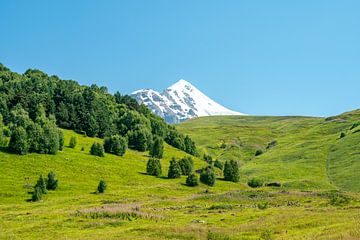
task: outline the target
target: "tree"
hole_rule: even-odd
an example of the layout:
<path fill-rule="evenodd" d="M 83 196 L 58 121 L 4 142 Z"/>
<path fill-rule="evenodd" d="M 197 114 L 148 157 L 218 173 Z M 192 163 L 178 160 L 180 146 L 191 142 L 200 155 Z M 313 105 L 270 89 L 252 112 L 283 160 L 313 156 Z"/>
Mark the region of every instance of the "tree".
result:
<path fill-rule="evenodd" d="M 235 182 L 239 182 L 240 178 L 239 167 L 237 161 L 231 160 L 230 161 L 226 161 L 223 172 L 225 180 Z"/>
<path fill-rule="evenodd" d="M 107 187 L 107 185 L 105 181 L 106 180 L 101 179 L 103 180 L 100 180 L 100 181 L 97 188 L 98 193 L 104 193 Z"/>
<path fill-rule="evenodd" d="M 189 186 L 194 187 L 192 186 L 197 186 L 199 184 L 199 180 L 196 174 L 193 173 L 189 175 L 186 180 L 186 185 Z"/>
<path fill-rule="evenodd" d="M 204 154 L 203 158 L 205 162 L 209 163 L 207 164 L 212 164 L 213 160 L 211 155 L 205 154 Z"/>
<path fill-rule="evenodd" d="M 75 148 L 77 143 L 77 138 L 74 136 L 73 135 L 70 139 L 69 146 L 71 148 Z"/>
<path fill-rule="evenodd" d="M 200 181 L 205 184 L 210 186 L 214 186 L 216 181 L 216 175 L 211 166 L 210 166 L 203 168 L 200 175 Z"/>
<path fill-rule="evenodd" d="M 35 201 L 40 201 L 42 198 L 42 191 L 40 187 L 36 187 L 35 186 L 34 191 L 32 194 L 32 201 L 37 202 Z"/>
<path fill-rule="evenodd" d="M 49 172 L 48 175 L 48 177 L 46 186 L 47 190 L 55 190 L 58 186 L 58 181 L 59 180 L 55 179 L 55 173 L 53 172 Z"/>
<path fill-rule="evenodd" d="M 191 157 L 183 157 L 178 163 L 181 169 L 182 175 L 188 175 L 192 173 L 193 169 L 194 162 L 193 161 Z"/>
<path fill-rule="evenodd" d="M 114 135 L 110 137 L 106 137 L 104 140 L 104 148 L 105 152 L 110 153 L 112 153 L 119 156 L 123 156 L 125 154 L 127 147 L 127 142 L 126 138 L 122 137 L 119 135 Z"/>
<path fill-rule="evenodd" d="M 129 146 L 134 149 L 143 152 L 147 150 L 151 144 L 152 136 L 150 131 L 146 128 L 142 128 L 132 131 L 132 130 L 128 132 Z"/>
<path fill-rule="evenodd" d="M 93 155 L 101 157 L 104 157 L 104 148 L 102 144 L 96 142 L 95 141 L 91 147 L 90 153 Z"/>
<path fill-rule="evenodd" d="M 170 162 L 170 165 L 168 171 L 168 178 L 180 178 L 181 176 L 181 169 L 175 158 L 173 157 Z"/>
<path fill-rule="evenodd" d="M 147 174 L 154 176 L 160 177 L 158 176 L 160 176 L 162 172 L 161 163 L 159 159 L 151 158 L 150 158 L 147 163 L 147 169 L 146 167 Z"/>
<path fill-rule="evenodd" d="M 3 129 L 4 125 L 3 122 L 3 118 L 1 114 L 0 115 L 0 146 L 2 146 L 4 142 Z"/>
<path fill-rule="evenodd" d="M 163 139 L 157 136 L 155 136 L 155 138 L 149 152 L 151 157 L 157 158 L 161 159 L 163 157 L 164 147 L 163 143 Z"/>
<path fill-rule="evenodd" d="M 36 189 L 37 187 L 40 188 L 42 194 L 46 194 L 47 193 L 47 189 L 46 182 L 42 175 L 40 175 L 38 180 L 35 186 Z"/>
<path fill-rule="evenodd" d="M 23 127 L 19 126 L 18 127 L 14 127 L 16 128 L 12 130 L 12 133 L 10 138 L 9 147 L 10 150 L 21 155 L 24 155 L 28 153 L 29 149 L 29 144 L 26 131 Z"/>
<path fill-rule="evenodd" d="M 58 129 L 59 141 L 59 151 L 62 151 L 64 146 L 64 135 L 62 130 Z"/>

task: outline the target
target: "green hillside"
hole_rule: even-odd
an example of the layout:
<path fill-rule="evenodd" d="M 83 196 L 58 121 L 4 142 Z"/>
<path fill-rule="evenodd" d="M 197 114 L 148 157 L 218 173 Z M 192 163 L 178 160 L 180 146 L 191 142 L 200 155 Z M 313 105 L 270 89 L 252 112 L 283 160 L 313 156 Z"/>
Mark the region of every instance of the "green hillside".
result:
<path fill-rule="evenodd" d="M 93 142 L 102 140 L 79 135 L 69 130 L 64 130 L 66 147 L 71 136 L 77 136 L 78 142 L 75 149 L 67 147 L 56 155 L 48 155 L 32 153 L 22 156 L 0 151 L 0 239 L 353 239 L 360 238 L 360 227 L 358 211 L 360 207 L 360 196 L 356 193 L 327 191 L 338 188 L 328 181 L 326 175 L 326 148 L 337 143 L 338 132 L 350 127 L 350 122 L 340 123 L 336 121 L 326 122 L 322 119 L 308 118 L 224 117 L 220 118 L 203 118 L 187 122 L 178 127 L 182 131 L 187 132 L 195 138 L 202 149 L 225 159 L 233 158 L 242 159 L 242 183 L 223 182 L 221 171 L 217 172 L 218 177 L 215 187 L 209 187 L 202 184 L 194 188 L 185 186 L 185 176 L 178 179 L 166 179 L 169 160 L 174 156 L 179 158 L 187 154 L 168 145 L 165 146 L 165 155 L 163 161 L 163 177 L 158 178 L 144 174 L 149 153 L 128 150 L 123 157 L 107 154 L 103 158 L 90 155 L 89 150 Z M 50 171 L 54 171 L 59 181 L 59 188 L 46 194 L 41 202 L 29 202 L 31 188 L 40 174 L 46 175 Z M 270 180 L 280 181 L 287 186 L 280 188 L 265 187 L 253 189 L 244 184 L 249 176 L 260 176 Z M 278 141 L 277 145 L 257 158 L 252 157 L 255 149 L 265 146 L 274 139 Z M 103 194 L 95 194 L 97 184 L 102 177 L 106 180 L 109 189 Z M 331 165 L 330 172 L 336 171 L 339 175 L 331 174 L 332 178 L 339 179 L 348 173 L 339 171 L 340 165 Z M 193 157 L 196 170 L 206 165 L 204 161 Z M 219 147 L 223 140 L 226 144 L 227 151 Z M 338 143 L 346 144 L 349 134 Z M 347 183 L 331 180 L 338 186 Z M 299 156 L 295 163 L 291 162 L 293 156 Z"/>
<path fill-rule="evenodd" d="M 185 122 L 177 127 L 180 131 L 188 134 L 196 141 L 202 152 L 207 153 L 222 161 L 233 159 L 241 161 L 242 182 L 246 182 L 250 177 L 256 177 L 268 182 L 281 182 L 286 187 L 290 188 L 310 190 L 323 189 L 338 189 L 355 191 L 360 192 L 360 137 L 359 126 L 352 129 L 350 128 L 360 120 L 360 111 L 358 110 L 330 118 L 288 117 L 262 117 L 240 116 L 213 117 L 199 118 Z M 255 157 L 255 152 L 260 148 L 264 153 Z M 341 132 L 345 132 L 346 136 L 340 139 Z"/>

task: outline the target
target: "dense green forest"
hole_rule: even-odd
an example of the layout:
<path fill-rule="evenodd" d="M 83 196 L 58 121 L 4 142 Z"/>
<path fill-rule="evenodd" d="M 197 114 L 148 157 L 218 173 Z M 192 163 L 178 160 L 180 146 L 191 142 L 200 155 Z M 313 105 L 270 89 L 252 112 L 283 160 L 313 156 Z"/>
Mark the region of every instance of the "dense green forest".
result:
<path fill-rule="evenodd" d="M 1 142 L 2 146 L 7 146 L 14 152 L 21 154 L 32 152 L 53 154 L 62 149 L 64 143 L 62 131 L 56 127 L 70 129 L 90 137 L 98 137 L 102 138 L 118 135 L 125 138 L 129 147 L 139 151 L 149 150 L 155 136 L 165 140 L 169 144 L 188 153 L 196 155 L 196 144 L 187 136 L 180 134 L 174 127 L 167 124 L 159 117 L 154 115 L 146 106 L 138 104 L 134 99 L 127 95 L 122 95 L 118 92 L 111 95 L 106 87 L 99 87 L 94 84 L 90 86 L 83 86 L 72 80 L 63 80 L 56 76 L 50 76 L 40 70 L 30 69 L 22 74 L 15 73 L 0 63 L 0 120 L 1 132 L 0 141 L 5 136 L 9 137 L 9 143 Z"/>

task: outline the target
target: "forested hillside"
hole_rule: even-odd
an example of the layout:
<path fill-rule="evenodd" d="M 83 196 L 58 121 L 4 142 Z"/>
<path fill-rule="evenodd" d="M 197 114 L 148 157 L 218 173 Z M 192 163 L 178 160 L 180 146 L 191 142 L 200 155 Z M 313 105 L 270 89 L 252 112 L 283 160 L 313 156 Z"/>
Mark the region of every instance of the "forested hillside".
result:
<path fill-rule="evenodd" d="M 90 86 L 83 86 L 72 80 L 62 80 L 56 76 L 49 76 L 40 70 L 30 69 L 23 74 L 15 73 L 0 63 L 0 113 L 2 120 L 0 124 L 4 124 L 4 135 L 10 137 L 9 149 L 20 154 L 24 154 L 28 152 L 47 153 L 54 154 L 63 147 L 63 134 L 57 127 L 74 130 L 79 133 L 92 137 L 119 136 L 125 137 L 130 148 L 141 151 L 148 150 L 155 135 L 163 138 L 168 144 L 194 155 L 196 151 L 195 143 L 188 137 L 177 132 L 174 127 L 168 125 L 160 118 L 151 113 L 144 105 L 140 105 L 133 99 L 126 95 L 121 95 L 118 91 L 114 95 L 109 93 L 106 87 L 99 87 L 94 84 Z M 3 147 L 8 144 L 3 141 L 2 142 Z"/>

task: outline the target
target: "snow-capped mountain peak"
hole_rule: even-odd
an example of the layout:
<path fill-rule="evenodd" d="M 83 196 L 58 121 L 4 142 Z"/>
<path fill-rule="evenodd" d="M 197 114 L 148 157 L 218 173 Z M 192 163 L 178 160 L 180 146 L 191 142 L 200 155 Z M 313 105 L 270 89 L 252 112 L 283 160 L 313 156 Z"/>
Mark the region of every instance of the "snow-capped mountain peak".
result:
<path fill-rule="evenodd" d="M 169 87 L 161 93 L 151 89 L 143 89 L 133 92 L 132 95 L 137 101 L 146 105 L 156 114 L 164 118 L 169 123 L 177 123 L 189 119 L 200 116 L 225 115 L 244 115 L 241 113 L 233 111 L 226 108 L 212 100 L 186 80 L 181 79 Z"/>

